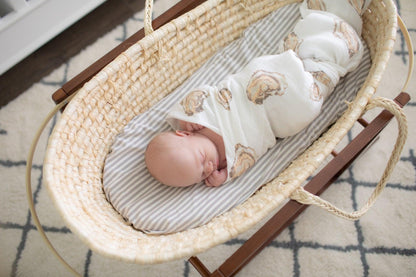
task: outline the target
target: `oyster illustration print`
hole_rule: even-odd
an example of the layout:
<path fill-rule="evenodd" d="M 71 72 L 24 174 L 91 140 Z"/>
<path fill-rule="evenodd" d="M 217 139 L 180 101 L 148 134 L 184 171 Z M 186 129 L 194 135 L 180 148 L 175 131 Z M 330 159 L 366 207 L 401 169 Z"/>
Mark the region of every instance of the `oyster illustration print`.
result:
<path fill-rule="evenodd" d="M 299 47 L 301 43 L 302 42 L 294 32 L 292 32 L 288 34 L 284 40 L 283 44 L 284 50 L 284 51 L 291 50 L 293 50 L 298 56 L 299 51 Z"/>
<path fill-rule="evenodd" d="M 314 79 L 327 87 L 329 87 L 333 86 L 333 84 L 331 78 L 323 71 L 313 71 L 311 73 Z"/>
<path fill-rule="evenodd" d="M 314 82 L 311 87 L 310 92 L 311 90 L 310 96 L 311 100 L 316 101 L 320 101 L 322 97 L 321 93 L 320 92 L 319 86 Z"/>
<path fill-rule="evenodd" d="M 230 171 L 230 178 L 235 178 L 242 175 L 246 170 L 253 166 L 256 160 L 255 159 L 256 155 L 254 149 L 250 147 L 247 147 L 239 143 L 235 146 L 235 159 L 232 167 Z"/>
<path fill-rule="evenodd" d="M 320 83 L 328 88 L 328 90 L 332 90 L 333 86 L 332 80 L 330 78 L 324 71 L 313 71 L 315 72 L 310 72 L 312 75 L 314 79 L 314 83 L 311 92 L 311 99 L 315 101 L 319 101 L 322 99 L 322 95 L 320 91 L 320 89 L 317 83 Z"/>
<path fill-rule="evenodd" d="M 192 91 L 179 103 L 181 104 L 184 111 L 188 116 L 192 116 L 193 114 L 198 113 L 203 111 L 203 107 L 204 99 L 208 97 L 208 95 L 205 91 L 199 90 L 194 90 L 196 91 Z"/>
<path fill-rule="evenodd" d="M 256 104 L 262 104 L 265 99 L 270 96 L 277 95 L 281 96 L 285 93 L 288 86 L 284 75 L 276 72 L 270 72 L 262 70 L 257 70 L 259 71 L 254 72 L 248 83 L 246 91 L 249 100 Z"/>
<path fill-rule="evenodd" d="M 223 88 L 217 92 L 215 96 L 216 99 L 218 103 L 220 103 L 226 110 L 230 110 L 230 103 L 232 99 L 232 95 L 231 91 L 227 88 Z"/>
<path fill-rule="evenodd" d="M 326 11 L 326 6 L 324 2 L 325 1 L 319 0 L 308 0 L 307 3 L 308 8 L 314 10 L 319 10 Z"/>
<path fill-rule="evenodd" d="M 334 35 L 340 39 L 344 41 L 348 49 L 349 55 L 351 57 L 356 53 L 358 52 L 359 48 L 359 39 L 356 34 L 352 27 L 350 25 L 343 21 L 335 20 L 335 22 Z"/>

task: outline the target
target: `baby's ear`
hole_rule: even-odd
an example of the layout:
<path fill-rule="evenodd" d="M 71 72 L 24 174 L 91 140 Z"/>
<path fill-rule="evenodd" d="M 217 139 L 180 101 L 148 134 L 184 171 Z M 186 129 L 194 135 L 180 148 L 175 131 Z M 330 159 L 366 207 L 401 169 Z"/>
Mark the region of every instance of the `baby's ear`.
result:
<path fill-rule="evenodd" d="M 176 130 L 176 135 L 184 137 L 187 136 L 192 135 L 192 132 L 181 130 Z"/>

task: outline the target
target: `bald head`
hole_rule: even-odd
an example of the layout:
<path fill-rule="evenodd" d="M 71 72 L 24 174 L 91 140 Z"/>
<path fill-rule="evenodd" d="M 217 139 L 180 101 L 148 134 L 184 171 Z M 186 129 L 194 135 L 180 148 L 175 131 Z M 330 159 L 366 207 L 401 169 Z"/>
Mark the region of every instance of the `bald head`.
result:
<path fill-rule="evenodd" d="M 213 172 L 217 170 L 219 163 L 219 154 L 216 145 L 208 137 L 197 132 L 180 131 L 168 132 L 161 133 L 152 139 L 146 150 L 145 157 L 145 161 L 150 174 L 159 181 L 166 185 L 178 187 L 183 187 L 192 185 L 201 182 Z"/>
<path fill-rule="evenodd" d="M 183 166 L 186 155 L 182 152 L 186 150 L 185 140 L 173 132 L 163 132 L 154 137 L 149 144 L 146 150 L 145 157 L 145 163 L 151 175 L 160 182 L 166 185 L 173 186 L 186 186 L 191 185 L 182 181 L 187 172 L 187 169 Z"/>

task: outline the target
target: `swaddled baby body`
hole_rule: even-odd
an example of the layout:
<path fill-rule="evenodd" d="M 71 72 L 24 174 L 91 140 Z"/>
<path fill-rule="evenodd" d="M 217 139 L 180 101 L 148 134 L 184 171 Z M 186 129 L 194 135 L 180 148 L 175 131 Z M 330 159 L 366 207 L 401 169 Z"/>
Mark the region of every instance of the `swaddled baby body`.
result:
<path fill-rule="evenodd" d="M 302 18 L 296 25 L 293 31 L 281 42 L 279 54 L 258 57 L 249 62 L 241 71 L 228 77 L 214 85 L 207 85 L 192 90 L 178 103 L 173 106 L 166 118 L 175 131 L 158 134 L 149 144 L 146 151 L 145 160 L 149 172 L 162 183 L 172 186 L 187 186 L 204 181 L 209 186 L 218 186 L 244 173 L 271 147 L 276 143 L 276 138 L 282 138 L 296 134 L 314 120 L 320 112 L 323 102 L 330 94 L 341 77 L 357 67 L 363 53 L 363 47 L 360 40 L 361 26 L 361 12 L 368 5 L 368 1 L 338 0 L 311 0 L 302 2 L 300 9 Z"/>

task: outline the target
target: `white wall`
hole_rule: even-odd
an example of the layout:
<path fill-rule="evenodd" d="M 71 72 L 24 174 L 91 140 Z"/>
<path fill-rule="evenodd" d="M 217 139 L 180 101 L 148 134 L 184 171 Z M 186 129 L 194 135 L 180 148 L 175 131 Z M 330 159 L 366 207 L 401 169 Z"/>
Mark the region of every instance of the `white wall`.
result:
<path fill-rule="evenodd" d="M 72 24 L 106 0 L 0 0 L 0 75 L 44 44 Z"/>

